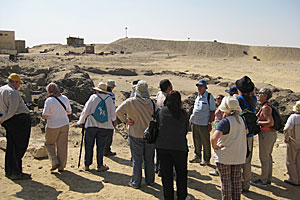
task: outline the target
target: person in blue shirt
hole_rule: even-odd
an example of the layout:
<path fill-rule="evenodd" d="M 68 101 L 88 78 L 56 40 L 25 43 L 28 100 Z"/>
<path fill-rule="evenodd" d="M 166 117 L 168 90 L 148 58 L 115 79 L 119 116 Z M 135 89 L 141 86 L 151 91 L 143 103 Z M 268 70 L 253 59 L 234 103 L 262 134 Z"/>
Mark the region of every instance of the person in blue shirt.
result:
<path fill-rule="evenodd" d="M 245 76 L 235 82 L 238 90 L 238 94 L 237 98 L 239 101 L 240 106 L 242 110 L 246 109 L 250 109 L 255 113 L 257 102 L 257 98 L 254 94 L 254 90 L 255 86 L 251 79 L 247 76 Z M 249 133 L 247 136 L 247 142 L 249 153 L 249 154 L 243 167 L 243 172 L 242 177 L 243 175 L 242 190 L 244 192 L 248 192 L 250 187 L 251 175 L 251 164 L 253 149 L 253 139 L 254 133 Z"/>
<path fill-rule="evenodd" d="M 216 108 L 216 104 L 214 98 L 212 94 L 207 92 L 207 83 L 205 79 L 200 79 L 196 85 L 198 90 L 198 94 L 194 104 L 193 112 L 190 118 L 190 124 L 192 128 L 194 146 L 195 148 L 195 157 L 189 162 L 194 163 L 200 163 L 200 165 L 204 166 L 209 164 L 211 156 L 210 137 L 210 132 L 212 129 L 212 123 L 214 120 L 214 115 Z M 204 152 L 203 161 L 201 161 L 201 155 L 202 147 L 203 145 Z"/>
<path fill-rule="evenodd" d="M 113 139 L 113 132 L 112 132 L 107 136 L 105 145 L 104 150 L 104 156 L 115 156 L 116 154 L 116 152 L 112 152 L 111 149 L 111 147 Z M 115 81 L 113 80 L 108 80 L 107 83 L 107 90 L 110 97 L 111 95 L 111 97 L 113 101 L 113 105 L 115 108 L 115 93 L 114 95 L 113 90 L 116 86 Z M 112 123 L 114 124 L 113 121 Z"/>

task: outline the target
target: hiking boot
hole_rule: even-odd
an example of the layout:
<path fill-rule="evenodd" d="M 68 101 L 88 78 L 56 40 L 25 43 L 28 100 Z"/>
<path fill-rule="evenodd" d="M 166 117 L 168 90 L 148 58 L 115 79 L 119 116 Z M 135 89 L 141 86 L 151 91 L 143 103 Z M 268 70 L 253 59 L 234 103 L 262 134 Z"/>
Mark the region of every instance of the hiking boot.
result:
<path fill-rule="evenodd" d="M 286 179 L 288 180 L 284 180 L 284 182 L 294 186 L 300 186 L 300 184 L 295 183 L 290 179 Z"/>
<path fill-rule="evenodd" d="M 108 152 L 106 152 L 105 151 L 104 156 L 110 157 L 108 156 L 115 156 L 116 154 L 116 152 L 110 152 L 112 151 Z"/>
<path fill-rule="evenodd" d="M 31 179 L 31 174 L 24 173 L 20 173 L 16 175 L 11 175 L 10 178 L 12 180 L 22 180 Z"/>
<path fill-rule="evenodd" d="M 86 171 L 90 171 L 90 170 L 89 166 L 85 166 L 84 170 Z"/>
<path fill-rule="evenodd" d="M 55 165 L 53 165 L 50 170 L 51 171 L 57 170 L 56 169 L 60 166 L 57 164 Z"/>
<path fill-rule="evenodd" d="M 201 161 L 200 164 L 202 166 L 206 166 L 210 164 L 210 162 L 205 161 Z"/>
<path fill-rule="evenodd" d="M 135 186 L 130 182 L 129 181 L 128 186 L 134 188 L 135 189 L 139 189 L 141 187 Z"/>
<path fill-rule="evenodd" d="M 199 158 L 195 158 L 188 161 L 191 163 L 200 163 L 201 161 L 201 159 Z"/>
<path fill-rule="evenodd" d="M 253 185 L 259 187 L 268 187 L 269 185 L 268 184 L 263 182 L 259 179 L 258 180 L 252 181 L 250 182 L 252 186 Z"/>
<path fill-rule="evenodd" d="M 219 176 L 219 173 L 217 169 L 213 171 L 209 171 L 209 174 L 213 176 Z"/>
<path fill-rule="evenodd" d="M 99 172 L 103 172 L 108 170 L 110 168 L 108 166 L 104 165 L 102 166 L 97 168 L 98 173 Z"/>

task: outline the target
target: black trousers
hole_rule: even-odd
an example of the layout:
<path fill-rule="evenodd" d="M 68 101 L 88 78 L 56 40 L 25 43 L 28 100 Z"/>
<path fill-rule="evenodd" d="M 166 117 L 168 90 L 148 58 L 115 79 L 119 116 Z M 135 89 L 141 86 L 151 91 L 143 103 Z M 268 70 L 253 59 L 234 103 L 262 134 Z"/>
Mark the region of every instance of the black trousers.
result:
<path fill-rule="evenodd" d="M 182 151 L 171 150 L 161 149 L 157 149 L 158 155 L 160 159 L 160 167 L 162 178 L 163 189 L 164 197 L 165 200 L 173 200 L 174 198 L 173 173 L 173 166 L 175 167 L 176 175 L 177 197 L 178 200 L 183 200 L 186 198 L 187 194 L 187 162 L 188 152 Z"/>
<path fill-rule="evenodd" d="M 30 114 L 18 114 L 5 121 L 2 125 L 5 129 L 6 131 L 6 135 L 7 143 L 5 157 L 5 171 L 6 175 L 10 175 L 22 173 L 22 159 L 25 153 L 28 146 L 30 136 L 31 126 L 31 119 L 29 115 Z"/>
<path fill-rule="evenodd" d="M 105 146 L 104 147 L 104 154 L 107 153 L 111 152 L 111 147 L 113 139 L 113 133 L 115 132 L 111 131 L 113 132 L 109 132 L 106 138 Z"/>

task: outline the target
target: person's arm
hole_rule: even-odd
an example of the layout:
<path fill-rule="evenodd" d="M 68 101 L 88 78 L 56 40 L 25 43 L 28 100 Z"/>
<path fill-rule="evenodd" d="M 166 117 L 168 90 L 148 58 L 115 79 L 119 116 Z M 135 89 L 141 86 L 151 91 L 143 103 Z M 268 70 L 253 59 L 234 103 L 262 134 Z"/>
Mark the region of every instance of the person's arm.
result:
<path fill-rule="evenodd" d="M 272 108 L 269 106 L 263 106 L 262 109 L 262 111 L 261 111 L 266 120 L 267 121 L 258 121 L 258 125 L 261 126 L 266 127 L 270 127 L 274 125 L 274 121 L 272 115 Z"/>
<path fill-rule="evenodd" d="M 82 112 L 81 113 L 79 120 L 77 123 L 77 124 L 81 125 L 79 124 L 84 124 L 86 119 L 89 114 L 91 114 L 91 107 L 93 102 L 93 98 L 92 95 L 86 103 L 84 107 Z"/>
<path fill-rule="evenodd" d="M 292 116 L 290 116 L 287 121 L 283 130 L 284 134 L 284 142 L 287 143 L 288 143 L 289 139 L 289 138 L 293 133 L 293 129 L 294 125 L 293 123 Z"/>
<path fill-rule="evenodd" d="M 16 112 L 20 102 L 21 97 L 20 96 L 18 92 L 19 91 L 14 91 L 9 93 L 8 94 L 8 105 L 9 103 L 8 109 L 6 113 L 3 113 L 2 119 L 2 123 L 7 120 L 14 116 Z"/>
<path fill-rule="evenodd" d="M 119 119 L 124 123 L 127 123 L 128 119 L 127 121 L 128 106 L 129 108 L 128 102 L 126 99 L 116 110 L 116 114 Z"/>
<path fill-rule="evenodd" d="M 67 100 L 67 104 L 66 111 L 68 115 L 72 114 L 72 110 L 68 97 Z"/>
<path fill-rule="evenodd" d="M 218 130 L 216 130 L 212 136 L 211 139 L 211 143 L 212 147 L 214 150 L 218 150 L 224 147 L 223 145 L 218 145 L 217 143 L 219 138 L 223 135 L 222 131 Z"/>

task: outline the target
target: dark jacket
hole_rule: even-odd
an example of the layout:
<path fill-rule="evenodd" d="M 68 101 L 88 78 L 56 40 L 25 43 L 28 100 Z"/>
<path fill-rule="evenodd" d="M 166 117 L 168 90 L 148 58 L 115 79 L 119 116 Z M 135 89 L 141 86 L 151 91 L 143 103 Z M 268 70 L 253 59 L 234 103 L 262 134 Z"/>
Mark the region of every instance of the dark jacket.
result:
<path fill-rule="evenodd" d="M 169 109 L 165 106 L 163 106 L 159 114 L 159 133 L 156 140 L 155 144 L 156 148 L 163 149 L 171 150 L 188 151 L 186 135 L 188 131 L 188 129 L 189 121 L 187 113 L 183 110 L 182 111 L 179 119 L 174 118 L 172 114 Z"/>

